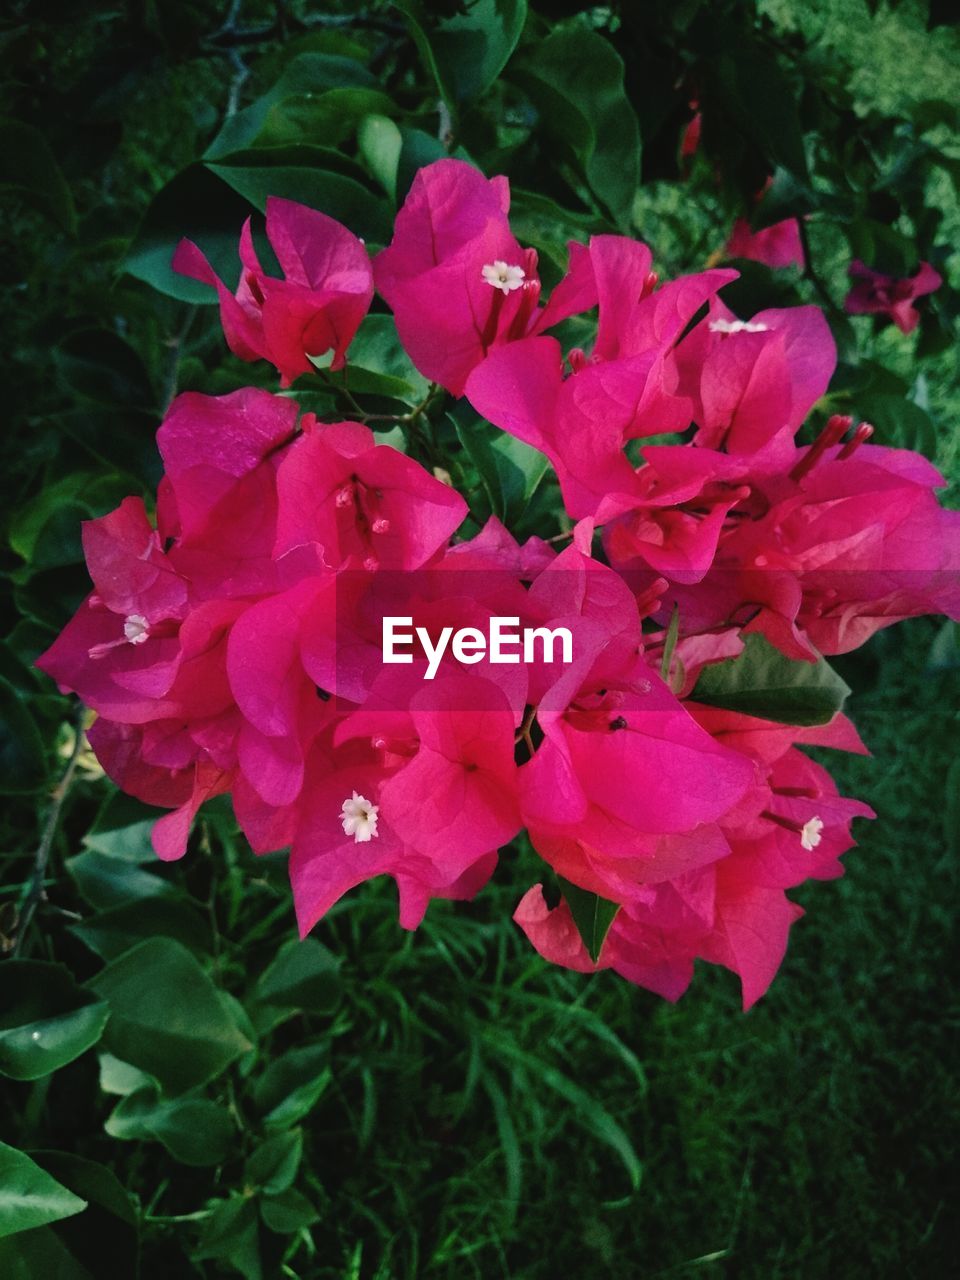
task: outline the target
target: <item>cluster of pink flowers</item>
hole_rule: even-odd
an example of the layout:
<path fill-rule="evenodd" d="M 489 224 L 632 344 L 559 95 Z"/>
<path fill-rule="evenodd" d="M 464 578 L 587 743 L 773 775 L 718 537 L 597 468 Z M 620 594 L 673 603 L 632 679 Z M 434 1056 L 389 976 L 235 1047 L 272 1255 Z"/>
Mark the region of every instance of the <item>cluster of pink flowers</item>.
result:
<path fill-rule="evenodd" d="M 227 343 L 243 359 L 270 359 L 286 386 L 328 351 L 339 367 L 377 288 L 418 371 L 551 460 L 574 529 L 564 550 L 535 537 L 521 544 L 494 518 L 472 539 L 457 539 L 468 505 L 450 485 L 355 422 L 320 423 L 288 397 L 248 388 L 217 398 L 188 392 L 176 398 L 157 434 L 165 470 L 153 520 L 136 497 L 83 529 L 93 592 L 38 665 L 98 713 L 88 737 L 106 771 L 127 792 L 172 811 L 154 827 L 160 857 L 181 857 L 199 804 L 225 791 L 255 852 L 291 848 L 290 877 L 303 934 L 350 888 L 383 873 L 397 881 L 402 925 L 415 928 L 433 897 L 472 898 L 494 872 L 498 850 L 525 829 L 534 849 L 564 880 L 619 906 L 598 960 L 591 959 L 564 901 L 550 909 L 538 884 L 525 894 L 514 917 L 541 955 L 579 971 L 606 967 L 673 1000 L 688 986 L 697 956 L 736 971 L 748 1006 L 768 988 L 800 910 L 784 893 L 806 879 L 839 876 L 854 816 L 872 816 L 866 804 L 839 796 L 827 772 L 796 748 L 803 743 L 865 751 L 845 716 L 812 728 L 779 724 L 697 702 L 695 684 L 706 665 L 736 656 L 754 631 L 795 660 L 849 650 L 894 620 L 928 612 L 960 613 L 960 517 L 937 506 L 938 473 L 919 455 L 867 444 L 871 429 L 834 416 L 813 445 L 797 445 L 796 433 L 828 385 L 836 357 L 828 325 L 814 306 L 734 317 L 717 293 L 736 273 L 715 269 L 659 285 L 646 246 L 616 235 L 571 245 L 569 272 L 543 301 L 536 254 L 510 231 L 508 183 L 452 159 L 421 170 L 397 218 L 393 242 L 371 261 L 362 243 L 330 218 L 287 201 L 269 202 L 266 229 L 284 278 L 265 275 L 244 228 L 240 287 L 231 294 L 192 244 L 180 246 L 179 268 L 217 286 Z M 498 666 L 445 652 L 434 680 L 419 649 L 407 666 L 382 662 L 382 618 L 405 614 L 431 635 L 505 618 L 572 633 L 573 660 Z M 566 349 L 547 329 L 599 307 L 593 350 Z M 662 432 L 688 432 L 684 444 L 642 444 Z M 676 613 L 680 629 L 673 651 L 667 625 Z"/>

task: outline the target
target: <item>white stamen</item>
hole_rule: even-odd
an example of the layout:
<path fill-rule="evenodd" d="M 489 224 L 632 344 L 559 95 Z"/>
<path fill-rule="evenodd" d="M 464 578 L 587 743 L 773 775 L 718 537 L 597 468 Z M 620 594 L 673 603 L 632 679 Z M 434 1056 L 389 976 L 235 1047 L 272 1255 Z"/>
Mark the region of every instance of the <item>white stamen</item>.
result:
<path fill-rule="evenodd" d="M 126 617 L 124 624 L 124 635 L 128 643 L 137 645 L 145 642 L 149 636 L 149 625 L 146 618 L 138 614 L 131 614 Z"/>
<path fill-rule="evenodd" d="M 482 277 L 485 282 L 507 294 L 522 287 L 525 277 L 525 270 L 517 265 L 510 265 L 501 260 L 496 260 L 491 264 L 484 265 L 482 269 Z"/>
<path fill-rule="evenodd" d="M 769 326 L 761 323 L 756 323 L 739 320 L 729 321 L 719 317 L 709 323 L 709 331 L 724 334 L 733 334 L 742 332 L 751 333 L 764 332 L 768 331 Z"/>
<path fill-rule="evenodd" d="M 379 834 L 377 830 L 379 806 L 371 803 L 363 796 L 353 790 L 352 797 L 343 802 L 340 815 L 344 834 L 353 837 L 356 843 L 368 842 Z"/>
<path fill-rule="evenodd" d="M 807 821 L 800 832 L 802 848 L 810 852 L 818 847 L 822 840 L 821 833 L 825 823 L 816 815 Z"/>

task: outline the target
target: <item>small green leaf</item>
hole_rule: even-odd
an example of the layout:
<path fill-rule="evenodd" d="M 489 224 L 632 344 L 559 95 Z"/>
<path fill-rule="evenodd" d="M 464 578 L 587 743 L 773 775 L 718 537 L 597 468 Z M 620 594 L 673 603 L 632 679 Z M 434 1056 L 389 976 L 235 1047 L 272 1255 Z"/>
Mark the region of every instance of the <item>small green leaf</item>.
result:
<path fill-rule="evenodd" d="M 89 985 L 110 1004 L 111 1017 L 104 1040 L 105 1047 L 116 1056 L 157 1078 L 165 1092 L 181 1093 L 205 1083 L 253 1046 L 238 1028 L 220 992 L 191 953 L 174 940 L 158 937 L 143 942 L 108 965 Z"/>
<path fill-rule="evenodd" d="M 163 1100 L 159 1097 L 156 1086 L 150 1084 L 123 1098 L 103 1125 L 108 1135 L 121 1140 L 155 1140 L 161 1142 L 174 1159 L 184 1164 L 200 1167 L 220 1164 L 228 1157 L 237 1134 L 232 1117 L 226 1109 L 205 1098 L 192 1097 Z"/>
<path fill-rule="evenodd" d="M 608 40 L 598 33 L 578 24 L 555 31 L 511 64 L 511 73 L 528 93 L 538 109 L 543 133 L 553 140 L 558 156 L 571 155 L 597 198 L 607 207 L 618 225 L 628 230 L 640 177 L 641 142 L 637 118 L 624 89 L 624 62 Z"/>
<path fill-rule="evenodd" d="M 244 1181 L 247 1186 L 257 1189 L 269 1195 L 275 1195 L 285 1191 L 291 1186 L 297 1174 L 302 1156 L 303 1144 L 303 1134 L 301 1129 L 294 1129 L 271 1136 L 252 1152 L 245 1165 Z"/>
<path fill-rule="evenodd" d="M 7 960 L 0 967 L 0 1072 L 17 1080 L 33 1080 L 47 1075 L 78 1057 L 100 1039 L 109 1015 L 108 1006 L 77 985 L 63 965 L 31 960 Z"/>
<path fill-rule="evenodd" d="M 293 1234 L 300 1231 L 318 1221 L 319 1215 L 315 1208 L 305 1196 L 294 1188 L 290 1188 L 275 1196 L 264 1196 L 261 1201 L 261 1215 L 266 1226 L 272 1231 L 282 1234 Z"/>
<path fill-rule="evenodd" d="M 460 12 L 437 23 L 421 0 L 396 0 L 398 6 L 407 16 L 412 37 L 441 94 L 450 106 L 477 97 L 490 87 L 500 74 L 517 45 L 527 16 L 527 0 L 474 0 Z"/>
<path fill-rule="evenodd" d="M 214 1204 L 212 1213 L 203 1221 L 198 1246 L 194 1255 L 197 1260 L 216 1259 L 229 1263 L 247 1280 L 261 1280 L 263 1272 L 260 1260 L 258 1219 L 255 1199 L 250 1197 L 234 1196 Z"/>
<path fill-rule="evenodd" d="M 675 605 L 666 634 L 662 656 L 660 673 L 662 681 L 669 683 L 671 665 L 679 634 L 679 606 Z"/>
<path fill-rule="evenodd" d="M 828 723 L 843 706 L 850 689 L 822 656 L 811 662 L 790 660 L 757 633 L 745 636 L 745 650 L 739 657 L 706 667 L 698 680 L 691 697 L 696 701 L 772 721 L 802 726 Z"/>
<path fill-rule="evenodd" d="M 287 1009 L 318 1013 L 329 1013 L 335 1008 L 340 996 L 339 959 L 315 939 L 309 937 L 302 940 L 293 939 L 287 942 L 258 980 L 254 989 L 255 998 L 259 1002 Z"/>
<path fill-rule="evenodd" d="M 86 1201 L 75 1195 L 47 1173 L 23 1152 L 0 1142 L 0 1237 L 6 1236 L 59 1220 L 81 1212 L 86 1206 Z"/>
<path fill-rule="evenodd" d="M 403 142 L 401 131 L 395 122 L 387 116 L 372 112 L 361 121 L 357 136 L 358 150 L 370 172 L 392 200 L 396 200 L 397 174 Z"/>
<path fill-rule="evenodd" d="M 593 962 L 598 962 L 607 935 L 619 908 L 619 904 L 607 900 L 558 877 L 562 894 L 569 907 L 576 927 Z"/>
<path fill-rule="evenodd" d="M 326 1044 L 322 1043 L 292 1050 L 271 1062 L 253 1090 L 254 1103 L 264 1116 L 263 1125 L 268 1130 L 275 1131 L 293 1126 L 310 1112 L 331 1081 L 332 1075 L 328 1065 L 329 1050 Z"/>

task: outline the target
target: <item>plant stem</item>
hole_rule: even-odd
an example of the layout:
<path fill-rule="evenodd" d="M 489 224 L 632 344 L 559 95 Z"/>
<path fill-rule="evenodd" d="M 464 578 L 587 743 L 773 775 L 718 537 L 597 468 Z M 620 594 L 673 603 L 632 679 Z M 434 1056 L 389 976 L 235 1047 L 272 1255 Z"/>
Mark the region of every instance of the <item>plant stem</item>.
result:
<path fill-rule="evenodd" d="M 83 721 L 86 710 L 81 704 L 75 719 L 75 739 L 68 763 L 61 779 L 52 792 L 51 803 L 34 861 L 34 868 L 21 910 L 13 952 L 14 957 L 19 955 L 37 907 L 44 896 L 44 880 L 62 809 L 70 791 L 84 741 Z"/>

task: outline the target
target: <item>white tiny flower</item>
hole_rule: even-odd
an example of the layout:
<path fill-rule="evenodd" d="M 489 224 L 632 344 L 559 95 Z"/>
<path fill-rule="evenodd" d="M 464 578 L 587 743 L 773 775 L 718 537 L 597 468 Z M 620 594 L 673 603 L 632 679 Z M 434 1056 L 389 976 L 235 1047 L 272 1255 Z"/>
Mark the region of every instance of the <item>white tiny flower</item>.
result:
<path fill-rule="evenodd" d="M 525 277 L 525 271 L 522 267 L 515 265 L 510 265 L 501 260 L 496 260 L 491 264 L 484 265 L 482 269 L 482 277 L 485 282 L 507 294 L 522 287 Z"/>
<path fill-rule="evenodd" d="M 137 645 L 147 641 L 149 634 L 149 625 L 146 618 L 138 614 L 132 614 L 127 616 L 124 623 L 124 636 L 130 644 Z"/>
<path fill-rule="evenodd" d="M 712 332 L 724 334 L 733 334 L 742 332 L 751 333 L 764 332 L 768 331 L 768 326 L 761 323 L 756 323 L 739 320 L 729 321 L 721 317 L 710 322 L 709 327 Z"/>
<path fill-rule="evenodd" d="M 806 851 L 811 851 L 818 847 L 822 840 L 821 833 L 825 824 L 817 815 L 807 821 L 800 833 L 802 846 Z"/>
<path fill-rule="evenodd" d="M 379 834 L 377 830 L 379 806 L 371 803 L 363 796 L 354 791 L 351 798 L 344 801 L 341 810 L 341 819 L 344 835 L 353 836 L 356 843 L 368 842 Z"/>
<path fill-rule="evenodd" d="M 38 1031 L 33 1031 L 31 1035 L 32 1041 L 37 1042 L 41 1039 L 41 1033 Z"/>

